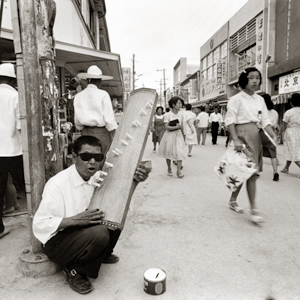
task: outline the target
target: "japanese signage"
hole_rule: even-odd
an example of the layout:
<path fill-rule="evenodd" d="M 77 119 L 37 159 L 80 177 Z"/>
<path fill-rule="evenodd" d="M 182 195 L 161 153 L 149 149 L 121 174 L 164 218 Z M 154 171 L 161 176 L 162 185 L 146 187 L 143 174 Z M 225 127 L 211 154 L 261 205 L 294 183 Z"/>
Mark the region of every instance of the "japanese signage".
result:
<path fill-rule="evenodd" d="M 191 79 L 189 82 L 189 87 L 188 89 L 189 93 L 189 97 L 190 103 L 198 100 L 197 89 L 197 79 Z"/>
<path fill-rule="evenodd" d="M 122 68 L 123 76 L 124 88 L 124 92 L 130 92 L 131 90 L 131 68 Z"/>
<path fill-rule="evenodd" d="M 256 68 L 261 72 L 262 72 L 263 52 L 264 32 L 264 23 L 263 14 L 261 13 L 256 19 L 256 61 Z"/>
<path fill-rule="evenodd" d="M 282 75 L 279 79 L 279 94 L 281 94 L 293 92 L 300 91 L 300 71 L 298 72 L 293 73 L 283 76 Z"/>
<path fill-rule="evenodd" d="M 213 79 L 203 81 L 201 84 L 200 89 L 200 100 L 206 100 L 217 97 L 217 96 L 225 94 L 225 90 L 222 88 L 226 85 L 221 84 L 223 85 L 217 83 L 217 78 L 211 78 Z"/>

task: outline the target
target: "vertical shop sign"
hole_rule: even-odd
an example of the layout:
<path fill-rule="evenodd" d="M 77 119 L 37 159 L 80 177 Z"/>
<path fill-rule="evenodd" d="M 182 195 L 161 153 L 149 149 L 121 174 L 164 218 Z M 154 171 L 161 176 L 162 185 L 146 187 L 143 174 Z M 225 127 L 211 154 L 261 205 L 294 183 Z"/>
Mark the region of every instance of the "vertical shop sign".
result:
<path fill-rule="evenodd" d="M 256 67 L 261 73 L 262 71 L 263 63 L 263 52 L 264 34 L 264 22 L 263 15 L 261 12 L 261 14 L 257 16 L 256 21 L 256 62 Z"/>
<path fill-rule="evenodd" d="M 131 90 L 131 68 L 122 68 L 123 75 L 124 89 L 125 92 L 130 92 Z"/>

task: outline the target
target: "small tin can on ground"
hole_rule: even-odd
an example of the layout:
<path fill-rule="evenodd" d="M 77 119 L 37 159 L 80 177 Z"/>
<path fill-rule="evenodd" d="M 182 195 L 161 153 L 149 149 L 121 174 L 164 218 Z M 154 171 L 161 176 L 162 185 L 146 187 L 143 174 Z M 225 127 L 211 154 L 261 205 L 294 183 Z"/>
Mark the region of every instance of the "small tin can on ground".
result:
<path fill-rule="evenodd" d="M 165 292 L 166 290 L 166 273 L 164 270 L 157 268 L 151 268 L 147 270 L 146 270 L 144 274 L 144 291 L 149 294 L 154 295 L 159 295 Z"/>

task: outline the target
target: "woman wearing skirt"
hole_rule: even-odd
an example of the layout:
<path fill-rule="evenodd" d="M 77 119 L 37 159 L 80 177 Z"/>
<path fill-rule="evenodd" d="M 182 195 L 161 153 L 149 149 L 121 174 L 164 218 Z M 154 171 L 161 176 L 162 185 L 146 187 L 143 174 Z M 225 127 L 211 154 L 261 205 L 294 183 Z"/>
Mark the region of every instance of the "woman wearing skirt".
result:
<path fill-rule="evenodd" d="M 261 73 L 255 68 L 251 67 L 244 70 L 239 77 L 239 85 L 243 90 L 238 94 L 232 97 L 228 102 L 225 123 L 228 128 L 236 150 L 241 151 L 246 148 L 245 154 L 249 156 L 257 166 L 257 172 L 262 171 L 262 145 L 259 132 L 262 125 L 271 137 L 275 138 L 275 134 L 270 125 L 267 109 L 264 99 L 254 92 L 258 90 L 261 83 Z M 246 184 L 250 205 L 251 221 L 255 223 L 259 223 L 264 221 L 257 209 L 255 198 L 256 194 L 256 186 L 257 174 L 253 174 L 247 181 Z M 233 192 L 228 204 L 231 209 L 238 213 L 244 213 L 243 209 L 237 204 L 237 198 L 241 189 L 242 185 L 238 187 L 237 191 Z"/>
<path fill-rule="evenodd" d="M 152 133 L 152 141 L 154 146 L 153 151 L 154 154 L 156 151 L 156 147 L 157 143 L 160 144 L 160 142 L 164 133 L 165 130 L 164 125 L 164 115 L 163 108 L 162 106 L 158 106 L 156 109 L 156 113 L 153 118 L 152 127 L 151 129 Z"/>
<path fill-rule="evenodd" d="M 177 170 L 176 174 L 179 178 L 183 178 L 184 176 L 181 171 L 182 160 L 186 158 L 185 144 L 183 136 L 182 127 L 183 122 L 182 115 L 179 111 L 182 101 L 180 97 L 174 96 L 169 101 L 170 112 L 166 113 L 164 117 L 165 132 L 162 138 L 159 149 L 158 156 L 166 159 L 168 170 L 168 175 L 172 176 L 171 160 L 177 161 Z"/>

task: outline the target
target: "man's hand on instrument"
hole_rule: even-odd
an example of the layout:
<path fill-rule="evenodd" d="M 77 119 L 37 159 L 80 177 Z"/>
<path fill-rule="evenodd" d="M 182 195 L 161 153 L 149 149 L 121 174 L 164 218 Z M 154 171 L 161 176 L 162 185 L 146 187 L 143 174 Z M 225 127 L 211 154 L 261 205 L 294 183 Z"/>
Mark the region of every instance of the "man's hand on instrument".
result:
<path fill-rule="evenodd" d="M 79 226 L 94 225 L 100 224 L 100 219 L 101 221 L 104 217 L 104 212 L 99 210 L 100 209 L 87 209 L 87 210 L 72 217 L 72 219 L 74 223 L 75 226 Z"/>
<path fill-rule="evenodd" d="M 139 182 L 141 182 L 145 181 L 148 177 L 151 170 L 147 170 L 142 167 L 142 163 L 141 165 L 140 163 L 134 175 L 134 179 Z"/>

